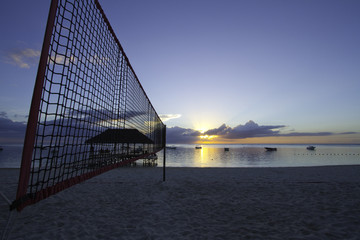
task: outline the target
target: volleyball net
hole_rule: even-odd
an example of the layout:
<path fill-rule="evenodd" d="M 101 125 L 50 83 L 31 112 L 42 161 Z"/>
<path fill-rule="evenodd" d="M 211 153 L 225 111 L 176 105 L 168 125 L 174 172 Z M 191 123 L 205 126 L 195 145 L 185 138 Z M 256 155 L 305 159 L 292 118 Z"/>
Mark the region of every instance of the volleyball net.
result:
<path fill-rule="evenodd" d="M 80 0 L 52 0 L 33 95 L 24 145 L 17 195 L 10 209 L 20 210 L 66 188 L 109 170 L 149 156 L 163 149 L 165 145 L 165 127 L 155 110 L 141 85 L 124 51 L 98 1 Z"/>

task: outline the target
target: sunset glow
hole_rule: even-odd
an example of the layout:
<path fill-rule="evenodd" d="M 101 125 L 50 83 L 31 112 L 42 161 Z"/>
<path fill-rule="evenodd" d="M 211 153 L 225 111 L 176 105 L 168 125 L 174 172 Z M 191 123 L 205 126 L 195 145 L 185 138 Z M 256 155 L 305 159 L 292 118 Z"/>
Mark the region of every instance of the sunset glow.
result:
<path fill-rule="evenodd" d="M 216 135 L 209 135 L 211 136 L 207 135 L 202 135 L 199 137 L 203 140 L 211 140 L 217 137 Z"/>
<path fill-rule="evenodd" d="M 242 143 L 246 144 L 267 143 L 323 143 L 360 144 L 360 80 L 360 47 L 360 32 L 355 30 L 360 28 L 360 1 L 281 1 L 276 4 L 267 0 L 253 1 L 162 1 L 154 2 L 141 1 L 99 1 L 131 64 L 142 86 L 159 116 L 167 126 L 167 142 L 172 143 Z M 0 104 L 1 142 L 16 141 L 22 144 L 24 135 L 50 3 L 48 0 L 22 1 L 22 7 L 9 0 L 1 9 L 3 36 L 0 41 L 2 60 L 0 64 L 1 73 Z M 69 53 L 71 61 L 78 61 L 73 53 Z M 95 59 L 101 64 L 106 60 L 99 56 Z M 5 19 L 18 19 L 10 24 Z M 65 61 L 58 56 L 53 61 Z M 127 9 L 120 15 L 118 9 Z M 109 119 L 110 125 L 118 119 Z"/>

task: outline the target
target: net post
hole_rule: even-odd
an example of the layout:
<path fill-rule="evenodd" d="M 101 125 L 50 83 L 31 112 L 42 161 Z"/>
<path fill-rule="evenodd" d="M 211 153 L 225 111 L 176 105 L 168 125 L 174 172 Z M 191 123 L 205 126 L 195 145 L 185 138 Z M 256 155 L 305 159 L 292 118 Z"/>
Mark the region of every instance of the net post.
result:
<path fill-rule="evenodd" d="M 19 181 L 16 199 L 20 199 L 26 195 L 30 174 L 31 163 L 36 131 L 41 99 L 42 91 L 44 80 L 49 51 L 52 32 L 55 20 L 58 3 L 58 0 L 52 0 L 51 3 L 48 17 L 42 50 L 40 58 L 38 70 L 31 104 L 25 136 L 23 149 L 22 156 L 21 169 L 19 177 Z M 20 211 L 24 206 L 17 206 L 17 210 Z"/>
<path fill-rule="evenodd" d="M 164 128 L 163 133 L 163 181 L 165 181 L 166 177 L 166 125 L 164 125 L 163 130 Z"/>

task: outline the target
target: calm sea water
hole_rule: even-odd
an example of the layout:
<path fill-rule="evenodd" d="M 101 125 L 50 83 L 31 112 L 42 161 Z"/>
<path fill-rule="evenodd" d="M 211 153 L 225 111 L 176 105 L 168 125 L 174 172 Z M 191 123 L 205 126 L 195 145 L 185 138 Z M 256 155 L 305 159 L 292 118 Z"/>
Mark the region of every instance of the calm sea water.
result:
<path fill-rule="evenodd" d="M 20 167 L 22 152 L 23 145 L 21 144 L 15 144 L 5 145 L 3 144 L 0 146 L 4 149 L 0 151 L 0 168 L 18 168 Z"/>
<path fill-rule="evenodd" d="M 166 149 L 166 165 L 170 167 L 278 167 L 301 166 L 315 166 L 338 165 L 356 165 L 360 164 L 360 145 L 313 145 L 317 147 L 312 151 L 306 149 L 307 145 L 202 145 L 202 149 L 195 149 L 195 145 L 171 145 L 176 147 L 176 149 Z M 159 166 L 162 166 L 163 152 L 158 153 L 159 159 Z M 278 151 L 266 151 L 264 147 L 275 147 Z M 229 151 L 224 151 L 225 147 L 229 148 Z"/>
<path fill-rule="evenodd" d="M 315 145 L 316 149 L 312 151 L 306 149 L 306 145 L 202 145 L 202 149 L 195 149 L 195 145 L 178 144 L 180 145 L 173 145 L 177 149 L 166 149 L 166 165 L 170 167 L 276 167 L 299 166 L 315 166 L 338 165 L 356 165 L 360 164 L 360 145 Z M 22 149 L 22 145 L 2 145 L 3 149 L 0 153 L 0 168 L 20 168 Z M 163 153 L 162 151 L 157 154 L 159 158 L 158 165 L 161 168 L 163 160 Z M 276 147 L 278 151 L 266 151 L 263 147 Z M 225 146 L 229 148 L 229 151 L 224 151 Z"/>

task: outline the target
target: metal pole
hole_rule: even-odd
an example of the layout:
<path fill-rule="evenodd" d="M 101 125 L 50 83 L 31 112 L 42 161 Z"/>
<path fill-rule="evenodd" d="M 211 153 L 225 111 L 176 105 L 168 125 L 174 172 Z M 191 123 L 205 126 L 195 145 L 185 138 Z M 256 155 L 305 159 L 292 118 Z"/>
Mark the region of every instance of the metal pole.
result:
<path fill-rule="evenodd" d="M 166 171 L 165 173 L 166 165 L 166 125 L 164 125 L 164 129 L 163 138 L 164 141 L 163 146 L 163 181 L 165 181 Z"/>

